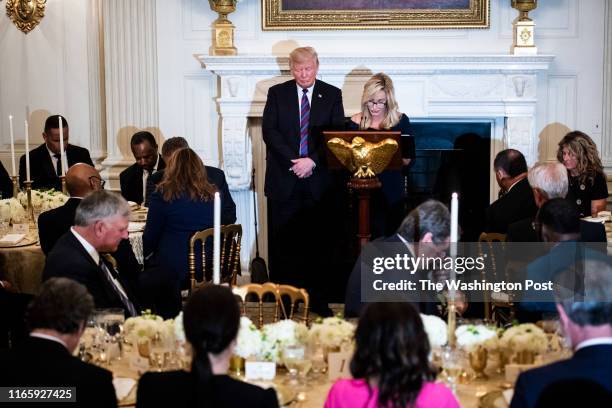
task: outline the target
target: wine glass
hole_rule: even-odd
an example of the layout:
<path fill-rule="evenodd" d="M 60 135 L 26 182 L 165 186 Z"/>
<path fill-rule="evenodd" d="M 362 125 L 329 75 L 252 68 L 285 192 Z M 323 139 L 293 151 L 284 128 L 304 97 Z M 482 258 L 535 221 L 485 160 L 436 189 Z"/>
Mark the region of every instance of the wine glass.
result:
<path fill-rule="evenodd" d="M 289 384 L 293 385 L 297 385 L 298 383 L 297 379 L 300 362 L 304 360 L 304 356 L 305 352 L 304 347 L 300 345 L 288 345 L 283 348 L 282 353 L 282 358 L 283 362 L 289 373 Z"/>
<path fill-rule="evenodd" d="M 112 308 L 110 309 L 105 309 L 105 313 L 103 319 L 105 323 L 106 332 L 110 336 L 112 343 L 116 344 L 118 349 L 118 353 L 117 360 L 121 360 L 123 353 L 123 324 L 125 323 L 125 319 L 124 310 L 121 308 Z"/>
<path fill-rule="evenodd" d="M 321 374 L 325 373 L 327 369 L 327 365 L 326 361 L 325 350 L 323 346 L 317 341 L 312 347 L 310 354 L 310 359 L 312 363 L 312 371 L 315 378 L 319 378 Z"/>
<path fill-rule="evenodd" d="M 458 380 L 461 375 L 463 371 L 463 366 L 464 356 L 461 350 L 452 348 L 447 346 L 442 349 L 441 354 L 441 359 L 443 370 L 446 375 L 446 379 L 453 393 L 456 395 L 456 387 Z"/>

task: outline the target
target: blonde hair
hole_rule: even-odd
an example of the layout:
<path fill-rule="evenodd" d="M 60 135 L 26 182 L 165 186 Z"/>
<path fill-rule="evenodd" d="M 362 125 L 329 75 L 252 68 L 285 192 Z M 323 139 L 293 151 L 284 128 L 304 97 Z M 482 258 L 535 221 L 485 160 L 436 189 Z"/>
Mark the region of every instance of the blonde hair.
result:
<path fill-rule="evenodd" d="M 588 179 L 591 184 L 593 184 L 595 176 L 599 173 L 603 174 L 603 167 L 595 144 L 589 136 L 583 132 L 579 131 L 572 131 L 565 135 L 558 145 L 557 158 L 559 162 L 563 163 L 563 148 L 567 147 L 570 152 L 576 157 L 577 163 L 576 169 L 580 183 L 584 183 Z"/>
<path fill-rule="evenodd" d="M 314 59 L 318 67 L 319 63 L 317 51 L 313 47 L 307 46 L 309 47 L 303 47 L 295 48 L 289 55 L 289 61 L 290 69 L 295 64 L 302 63 Z"/>
<path fill-rule="evenodd" d="M 372 118 L 368 107 L 368 103 L 375 94 L 380 91 L 384 91 L 387 98 L 385 116 L 381 124 L 381 129 L 388 129 L 398 124 L 401 118 L 401 114 L 398 109 L 398 105 L 395 96 L 393 83 L 390 77 L 383 73 L 377 73 L 368 80 L 364 86 L 361 102 L 361 114 L 360 129 L 365 130 L 371 128 Z"/>

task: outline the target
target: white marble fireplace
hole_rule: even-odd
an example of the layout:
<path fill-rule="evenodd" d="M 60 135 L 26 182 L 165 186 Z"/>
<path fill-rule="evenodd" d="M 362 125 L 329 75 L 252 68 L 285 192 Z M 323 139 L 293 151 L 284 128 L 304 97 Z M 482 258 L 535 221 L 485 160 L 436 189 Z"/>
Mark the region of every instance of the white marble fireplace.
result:
<path fill-rule="evenodd" d="M 345 113 L 349 116 L 358 111 L 363 84 L 373 73 L 384 72 L 392 77 L 400 109 L 414 121 L 483 121 L 492 123 L 491 156 L 506 147 L 516 148 L 524 153 L 530 165 L 537 160 L 538 141 L 536 131 L 538 87 L 545 83 L 545 74 L 553 60 L 554 56 L 462 55 L 458 56 L 386 56 L 364 57 L 346 56 L 320 57 L 319 78 L 342 89 Z M 220 96 L 217 100 L 220 118 L 223 165 L 232 194 L 241 208 L 238 217 L 245 230 L 243 241 L 243 268 L 247 267 L 250 254 L 254 253 L 254 236 L 251 182 L 251 171 L 254 166 L 257 171 L 260 252 L 266 255 L 266 206 L 262 191 L 265 166 L 265 147 L 261 139 L 260 119 L 263 113 L 268 87 L 291 78 L 287 58 L 269 56 L 247 55 L 224 57 L 197 55 L 202 67 L 218 76 L 220 83 Z M 492 197 L 495 190 L 492 179 Z"/>

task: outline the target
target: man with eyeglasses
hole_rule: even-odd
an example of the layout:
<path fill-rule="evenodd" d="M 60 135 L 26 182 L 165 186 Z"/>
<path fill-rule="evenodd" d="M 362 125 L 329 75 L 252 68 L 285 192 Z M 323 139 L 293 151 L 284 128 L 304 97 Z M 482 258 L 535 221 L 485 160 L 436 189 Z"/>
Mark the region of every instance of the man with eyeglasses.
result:
<path fill-rule="evenodd" d="M 79 163 L 69 168 L 66 174 L 66 183 L 70 198 L 63 206 L 41 213 L 38 219 L 39 241 L 43 251 L 47 256 L 61 236 L 67 232 L 74 223 L 75 213 L 82 199 L 94 191 L 98 191 L 104 188 L 105 182 L 100 176 L 99 172 L 92 166 L 83 163 Z M 122 239 L 118 248 L 112 255 L 117 262 L 118 268 L 130 283 L 136 286 L 137 279 L 141 268 L 133 252 L 129 239 Z"/>

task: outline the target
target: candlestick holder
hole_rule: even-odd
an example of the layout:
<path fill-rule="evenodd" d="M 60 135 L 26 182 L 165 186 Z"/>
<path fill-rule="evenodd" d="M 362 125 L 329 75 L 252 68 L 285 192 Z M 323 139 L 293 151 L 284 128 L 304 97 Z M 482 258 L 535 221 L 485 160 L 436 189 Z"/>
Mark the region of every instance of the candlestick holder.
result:
<path fill-rule="evenodd" d="M 32 202 L 32 180 L 28 180 L 24 182 L 24 184 L 26 189 L 27 203 L 27 212 L 29 216 L 30 221 L 34 223 L 35 222 L 34 218 L 34 214 Z"/>
<path fill-rule="evenodd" d="M 13 191 L 13 198 L 17 198 L 19 191 L 19 180 L 18 176 L 14 175 L 15 176 L 11 176 Z"/>
<path fill-rule="evenodd" d="M 65 195 L 67 195 L 67 188 L 66 181 L 66 177 L 67 176 L 63 175 L 59 177 L 61 181 L 61 185 L 62 193 Z"/>
<path fill-rule="evenodd" d="M 456 338 L 455 334 L 456 328 L 456 311 L 457 311 L 456 307 L 455 300 L 450 297 L 447 302 L 447 310 L 448 316 L 447 314 L 448 336 L 448 344 L 451 348 L 455 348 L 456 344 Z"/>

